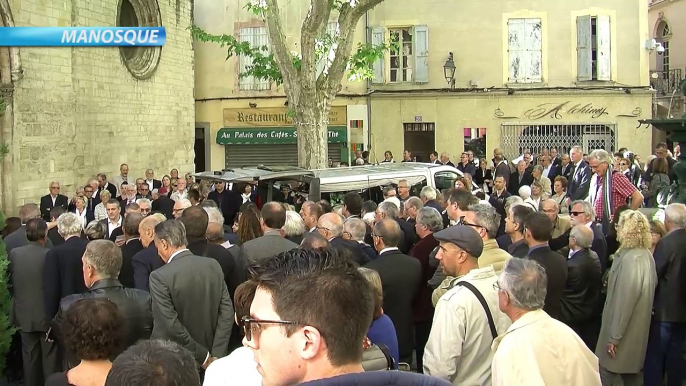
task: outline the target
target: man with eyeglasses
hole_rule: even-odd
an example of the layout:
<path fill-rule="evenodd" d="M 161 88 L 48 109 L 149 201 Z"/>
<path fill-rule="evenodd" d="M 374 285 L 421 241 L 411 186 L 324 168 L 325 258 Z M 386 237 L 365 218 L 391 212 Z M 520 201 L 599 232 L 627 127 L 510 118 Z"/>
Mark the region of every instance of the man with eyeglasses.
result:
<path fill-rule="evenodd" d="M 495 338 L 506 331 L 512 322 L 498 308 L 497 293 L 493 286 L 498 278 L 492 265 L 480 269 L 478 260 L 482 254 L 484 248 L 482 239 L 476 230 L 471 227 L 457 225 L 433 234 L 439 242 L 439 250 L 436 257 L 445 273 L 456 278 L 454 287 L 438 300 L 431 330 L 425 349 L 423 360 L 424 373 L 449 381 L 454 385 L 491 385 L 491 364 L 493 356 L 491 345 Z"/>
<path fill-rule="evenodd" d="M 140 198 L 136 200 L 136 204 L 138 204 L 140 209 L 140 213 L 145 217 L 151 214 L 152 205 L 151 201 L 147 198 Z"/>
<path fill-rule="evenodd" d="M 407 181 L 408 180 L 399 180 L 397 190 L 399 202 L 403 203 L 409 199 L 411 195 L 410 194 L 410 187 Z"/>
<path fill-rule="evenodd" d="M 552 239 L 558 238 L 568 231 L 571 227 L 571 222 L 570 218 L 562 217 L 559 216 L 560 208 L 556 201 L 551 199 L 541 201 L 539 207 L 539 211 L 543 213 L 550 219 L 553 224 L 553 230 L 551 236 Z"/>
<path fill-rule="evenodd" d="M 494 207 L 488 204 L 476 204 L 469 207 L 462 221 L 462 225 L 470 227 L 477 231 L 482 240 L 484 245 L 482 254 L 478 260 L 480 268 L 492 266 L 497 274 L 500 274 L 503 266 L 512 256 L 504 250 L 500 249 L 496 241 L 497 232 L 500 225 L 500 216 Z"/>
<path fill-rule="evenodd" d="M 221 211 L 225 221 L 225 225 L 229 226 L 233 226 L 234 222 L 242 204 L 242 200 L 241 193 L 226 188 L 226 182 L 217 180 L 219 181 L 214 181 L 214 187 L 215 189 L 208 194 L 208 199 L 216 202 L 218 207 Z"/>
<path fill-rule="evenodd" d="M 67 196 L 60 194 L 61 187 L 59 182 L 53 180 L 49 186 L 50 193 L 40 198 L 40 210 L 41 216 L 46 222 L 50 222 L 50 210 L 55 207 L 59 206 L 63 206 L 67 208 L 69 200 Z"/>

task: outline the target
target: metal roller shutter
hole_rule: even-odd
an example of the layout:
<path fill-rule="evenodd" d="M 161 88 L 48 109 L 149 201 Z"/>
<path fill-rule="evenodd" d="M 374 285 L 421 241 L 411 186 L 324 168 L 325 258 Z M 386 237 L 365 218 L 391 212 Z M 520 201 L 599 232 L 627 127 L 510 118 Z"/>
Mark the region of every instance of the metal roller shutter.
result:
<path fill-rule="evenodd" d="M 297 144 L 253 144 L 251 145 L 241 144 L 239 145 L 225 145 L 225 162 L 226 168 L 233 168 L 245 166 L 268 165 L 282 165 L 297 166 L 298 162 Z M 341 149 L 342 147 L 340 143 L 328 143 L 328 156 L 335 162 L 341 161 Z"/>

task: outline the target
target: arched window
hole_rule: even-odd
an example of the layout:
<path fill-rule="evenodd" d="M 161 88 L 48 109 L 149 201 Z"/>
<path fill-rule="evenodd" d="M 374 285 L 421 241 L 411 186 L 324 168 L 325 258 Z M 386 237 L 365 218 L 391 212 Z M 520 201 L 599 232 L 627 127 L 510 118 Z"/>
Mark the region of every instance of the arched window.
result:
<path fill-rule="evenodd" d="M 664 48 L 664 52 L 657 55 L 657 68 L 664 72 L 669 72 L 670 68 L 669 59 L 669 47 L 671 35 L 670 27 L 666 21 L 662 20 L 658 26 L 656 40 L 661 43 Z"/>

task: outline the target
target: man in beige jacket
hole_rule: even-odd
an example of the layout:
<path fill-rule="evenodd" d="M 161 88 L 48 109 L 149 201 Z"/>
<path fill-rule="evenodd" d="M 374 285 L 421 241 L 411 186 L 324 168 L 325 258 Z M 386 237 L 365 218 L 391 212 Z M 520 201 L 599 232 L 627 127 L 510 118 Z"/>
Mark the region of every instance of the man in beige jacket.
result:
<path fill-rule="evenodd" d="M 559 211 L 560 207 L 556 201 L 551 199 L 541 201 L 539 207 L 539 211 L 543 212 L 553 223 L 553 231 L 551 237 L 552 240 L 561 236 L 571 229 L 571 220 L 568 216 L 562 217 L 559 215 Z"/>

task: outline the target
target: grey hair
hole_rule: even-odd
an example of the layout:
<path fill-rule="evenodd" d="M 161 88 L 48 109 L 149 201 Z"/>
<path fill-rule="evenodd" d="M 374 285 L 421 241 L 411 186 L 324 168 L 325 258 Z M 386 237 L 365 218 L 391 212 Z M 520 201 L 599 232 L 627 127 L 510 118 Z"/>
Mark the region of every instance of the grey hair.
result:
<path fill-rule="evenodd" d="M 286 211 L 286 220 L 284 226 L 281 228 L 286 236 L 299 236 L 304 234 L 306 230 L 303 219 L 297 212 L 288 210 L 290 211 Z"/>
<path fill-rule="evenodd" d="M 385 214 L 389 218 L 393 218 L 393 219 L 397 218 L 399 210 L 399 208 L 394 204 L 392 202 L 384 201 L 378 205 L 377 210 L 378 211 Z"/>
<path fill-rule="evenodd" d="M 351 218 L 346 220 L 344 224 L 344 229 L 349 232 L 352 238 L 357 241 L 363 241 L 366 235 L 366 229 L 367 231 L 366 225 L 363 221 L 357 218 Z"/>
<path fill-rule="evenodd" d="M 588 201 L 582 200 L 577 200 L 571 203 L 571 207 L 573 207 L 576 205 L 581 205 L 583 213 L 588 216 L 591 220 L 592 221 L 593 220 L 595 216 L 595 212 L 593 206 Z"/>
<path fill-rule="evenodd" d="M 23 226 L 30 220 L 38 218 L 42 215 L 41 214 L 39 206 L 33 203 L 29 203 L 24 205 L 20 208 L 19 216 Z"/>
<path fill-rule="evenodd" d="M 105 202 L 105 203 L 111 199 L 111 193 L 106 189 L 105 189 L 100 192 L 99 197 L 101 198 L 101 202 Z M 103 196 L 108 198 L 103 200 L 102 198 Z"/>
<path fill-rule="evenodd" d="M 509 294 L 511 302 L 514 307 L 528 311 L 543 309 L 547 292 L 547 276 L 545 270 L 540 264 L 533 260 L 513 258 L 508 260 L 503 267 L 499 282 L 501 288 Z"/>
<path fill-rule="evenodd" d="M 596 149 L 591 152 L 588 157 L 589 161 L 591 159 L 597 159 L 599 162 L 609 164 L 607 165 L 611 167 L 614 163 L 614 159 L 613 155 L 602 149 Z"/>
<path fill-rule="evenodd" d="M 94 220 L 89 223 L 86 227 L 84 232 L 89 240 L 95 240 L 104 239 L 107 233 L 107 229 L 105 225 L 98 221 Z"/>
<path fill-rule="evenodd" d="M 338 219 L 330 215 L 328 216 L 326 215 L 321 217 L 318 221 L 322 227 L 328 229 L 332 236 L 333 237 L 338 237 L 342 235 L 344 229 L 343 220 L 342 216 L 338 215 Z M 331 214 L 337 215 L 335 212 Z"/>
<path fill-rule="evenodd" d="M 574 238 L 576 241 L 576 245 L 581 248 L 589 248 L 592 246 L 593 238 L 593 232 L 588 229 L 585 224 L 580 224 L 582 225 L 577 225 L 572 228 L 570 232 L 570 238 Z"/>
<path fill-rule="evenodd" d="M 522 198 L 516 195 L 513 195 L 505 199 L 505 203 L 504 208 L 506 213 L 509 212 L 509 209 L 516 204 L 521 204 L 525 201 Z"/>
<path fill-rule="evenodd" d="M 109 240 L 94 240 L 88 243 L 84 254 L 84 258 L 87 263 L 92 266 L 98 275 L 103 278 L 118 278 L 122 265 L 122 253 L 120 248 L 113 242 Z"/>
<path fill-rule="evenodd" d="M 57 223 L 58 231 L 60 235 L 66 238 L 68 236 L 80 235 L 83 228 L 82 218 L 75 213 L 71 212 L 67 212 L 62 215 L 57 219 Z"/>
<path fill-rule="evenodd" d="M 409 207 L 413 207 L 418 210 L 422 208 L 423 206 L 423 202 L 417 197 L 412 197 L 408 198 L 405 202 L 404 206 L 406 211 Z"/>
<path fill-rule="evenodd" d="M 186 230 L 184 225 L 181 221 L 175 220 L 168 220 L 163 222 L 162 222 L 155 226 L 155 236 L 157 239 L 165 241 L 175 248 L 185 247 L 187 244 Z"/>
<path fill-rule="evenodd" d="M 421 225 L 425 226 L 432 232 L 437 232 L 443 229 L 444 227 L 442 215 L 435 208 L 431 207 L 424 207 L 420 209 L 417 215 L 416 222 Z"/>
<path fill-rule="evenodd" d="M 434 200 L 436 200 L 437 191 L 432 187 L 430 186 L 426 186 L 421 189 L 420 194 L 420 198 L 425 199 L 429 201 Z"/>
<path fill-rule="evenodd" d="M 573 150 L 581 154 L 583 154 L 583 149 L 582 147 L 577 145 L 578 146 L 573 146 L 570 150 L 569 154 L 571 157 L 571 154 Z"/>
<path fill-rule="evenodd" d="M 667 206 L 665 210 L 665 219 L 676 225 L 680 228 L 686 228 L 686 205 L 678 203 L 674 203 Z"/>
<path fill-rule="evenodd" d="M 55 184 L 61 187 L 60 183 L 58 182 L 60 181 L 53 181 L 48 185 L 52 185 Z"/>
<path fill-rule="evenodd" d="M 184 209 L 188 208 L 192 206 L 192 203 L 187 199 L 181 199 L 176 202 L 180 203 L 183 207 L 183 209 Z"/>
<path fill-rule="evenodd" d="M 135 201 L 139 206 L 142 203 L 146 203 L 147 205 L 151 207 L 152 205 L 151 201 L 149 199 L 145 198 L 141 198 Z"/>
<path fill-rule="evenodd" d="M 485 228 L 487 235 L 489 239 L 495 239 L 500 225 L 501 216 L 498 214 L 493 206 L 489 204 L 476 204 L 468 206 L 468 211 L 475 213 L 475 225 Z"/>
<path fill-rule="evenodd" d="M 552 203 L 553 205 L 554 210 L 558 211 L 559 212 L 560 207 L 556 200 L 552 199 L 545 199 L 547 200 L 542 200 L 539 205 L 539 211 L 543 212 L 544 203 Z"/>
<path fill-rule="evenodd" d="M 216 207 L 204 207 L 204 210 L 207 212 L 208 216 L 208 223 L 213 223 L 223 225 L 225 220 L 221 211 Z"/>
<path fill-rule="evenodd" d="M 541 172 L 542 173 L 544 169 L 541 165 L 536 165 L 535 167 L 534 165 L 533 171 Z"/>

